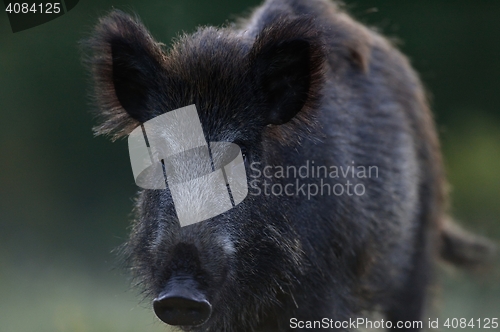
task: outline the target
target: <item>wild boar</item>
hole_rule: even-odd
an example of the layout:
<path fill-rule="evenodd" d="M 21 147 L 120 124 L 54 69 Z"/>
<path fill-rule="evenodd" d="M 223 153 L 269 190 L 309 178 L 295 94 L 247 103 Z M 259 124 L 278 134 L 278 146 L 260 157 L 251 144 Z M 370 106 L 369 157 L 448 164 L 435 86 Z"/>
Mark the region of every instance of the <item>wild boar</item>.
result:
<path fill-rule="evenodd" d="M 117 10 L 100 19 L 92 36 L 85 44 L 90 54 L 88 60 L 94 79 L 96 100 L 101 121 L 94 131 L 116 139 L 126 136 L 143 123 L 168 112 L 195 104 L 207 142 L 232 142 L 241 147 L 250 191 L 244 201 L 230 210 L 207 220 L 181 227 L 169 188 L 139 190 L 130 238 L 123 248 L 133 274 L 152 300 L 155 313 L 163 321 L 187 331 L 287 331 L 297 329 L 320 330 L 317 325 L 307 327 L 304 323 L 331 319 L 321 330 L 350 330 L 341 323 L 374 311 L 382 311 L 390 329 L 397 329 L 396 322 L 420 320 L 427 301 L 433 266 L 439 256 L 466 266 L 478 262 L 487 250 L 486 246 L 457 232 L 447 216 L 446 183 L 437 133 L 421 82 L 407 59 L 385 38 L 354 20 L 336 4 L 321 0 L 268 0 L 247 19 L 226 28 L 205 27 L 180 38 L 169 48 L 156 41 L 138 19 Z M 190 160 L 194 168 L 202 161 Z"/>

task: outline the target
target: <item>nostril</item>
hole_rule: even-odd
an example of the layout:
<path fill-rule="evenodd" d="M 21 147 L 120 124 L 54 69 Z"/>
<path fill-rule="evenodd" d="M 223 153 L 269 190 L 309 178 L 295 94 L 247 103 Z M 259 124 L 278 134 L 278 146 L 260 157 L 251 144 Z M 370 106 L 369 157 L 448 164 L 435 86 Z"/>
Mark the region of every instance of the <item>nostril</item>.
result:
<path fill-rule="evenodd" d="M 200 325 L 207 321 L 211 314 L 211 305 L 207 300 L 191 298 L 180 296 L 172 296 L 168 295 L 161 296 L 154 300 L 153 307 L 156 315 L 164 322 L 170 325 L 191 326 Z"/>

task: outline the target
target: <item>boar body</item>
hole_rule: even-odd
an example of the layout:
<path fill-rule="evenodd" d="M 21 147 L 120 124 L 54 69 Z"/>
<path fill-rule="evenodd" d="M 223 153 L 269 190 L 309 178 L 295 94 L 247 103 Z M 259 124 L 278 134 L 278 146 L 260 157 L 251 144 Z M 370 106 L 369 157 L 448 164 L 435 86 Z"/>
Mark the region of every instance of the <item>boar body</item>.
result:
<path fill-rule="evenodd" d="M 330 319 L 343 322 L 377 310 L 392 322 L 422 319 L 434 263 L 443 247 L 446 196 L 444 190 L 445 180 L 436 131 L 421 83 L 405 57 L 380 35 L 356 22 L 334 4 L 325 1 L 269 0 L 238 25 L 219 29 L 208 27 L 182 37 L 168 50 L 154 40 L 138 20 L 116 10 L 102 19 L 87 44 L 91 49 L 90 63 L 95 79 L 96 99 L 102 121 L 95 132 L 119 138 L 126 135 L 137 126 L 168 111 L 195 104 L 208 142 L 234 142 L 244 149 L 250 193 L 244 201 L 229 211 L 212 219 L 180 228 L 169 190 L 143 190 L 138 193 L 132 233 L 123 250 L 136 279 L 154 300 L 155 311 L 162 320 L 188 331 L 289 331 L 292 317 L 300 321 Z M 324 184 L 363 184 L 364 194 L 320 195 L 306 196 L 298 192 L 293 195 L 257 194 L 256 173 L 271 186 L 295 183 L 298 178 L 263 177 L 264 167 L 275 170 L 278 166 L 299 168 L 308 163 L 316 166 L 375 167 L 378 176 L 313 177 L 299 178 L 304 186 Z M 462 245 L 461 241 L 445 241 L 445 244 Z"/>

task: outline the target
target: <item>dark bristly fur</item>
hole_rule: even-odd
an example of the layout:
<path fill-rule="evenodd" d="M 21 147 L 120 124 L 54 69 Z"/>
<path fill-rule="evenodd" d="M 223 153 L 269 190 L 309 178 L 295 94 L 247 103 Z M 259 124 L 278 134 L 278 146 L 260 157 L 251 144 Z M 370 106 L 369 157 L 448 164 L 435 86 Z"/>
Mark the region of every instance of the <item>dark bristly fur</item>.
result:
<path fill-rule="evenodd" d="M 309 200 L 302 196 L 249 196 L 237 207 L 215 218 L 180 229 L 169 190 L 144 190 L 139 193 L 135 209 L 136 216 L 130 238 L 124 247 L 133 274 L 152 298 L 158 296 L 170 281 L 180 276 L 191 279 L 211 303 L 213 311 L 209 320 L 200 326 L 183 326 L 185 331 L 289 331 L 292 316 L 300 320 L 345 320 L 378 310 L 390 321 L 422 319 L 434 263 L 440 254 L 444 259 L 460 265 L 475 266 L 488 256 L 488 246 L 454 227 L 446 216 L 445 180 L 437 134 L 421 83 L 405 57 L 381 36 L 356 22 L 334 4 L 324 0 L 268 0 L 237 27 L 220 29 L 207 27 L 182 37 L 168 50 L 154 40 L 138 19 L 116 10 L 100 20 L 92 37 L 83 44 L 91 51 L 88 60 L 94 78 L 95 96 L 101 120 L 94 132 L 117 138 L 126 136 L 138 125 L 163 113 L 196 103 L 207 141 L 233 141 L 247 150 L 247 174 L 252 161 L 265 165 L 302 166 L 308 160 L 320 165 L 357 165 L 378 167 L 381 176 L 362 180 L 367 192 L 361 196 L 315 196 Z M 273 178 L 270 183 L 286 184 L 284 179 Z M 326 179 L 332 186 L 340 179 Z M 303 179 L 307 185 L 318 179 Z M 361 179 L 349 178 L 355 185 Z"/>

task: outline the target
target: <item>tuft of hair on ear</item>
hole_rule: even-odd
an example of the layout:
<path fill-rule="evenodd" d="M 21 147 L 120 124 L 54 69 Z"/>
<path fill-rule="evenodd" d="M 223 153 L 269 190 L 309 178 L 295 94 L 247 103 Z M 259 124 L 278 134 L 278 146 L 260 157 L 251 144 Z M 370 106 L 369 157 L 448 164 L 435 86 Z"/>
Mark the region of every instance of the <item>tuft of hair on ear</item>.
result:
<path fill-rule="evenodd" d="M 250 52 L 250 62 L 251 72 L 256 83 L 257 93 L 266 111 L 264 115 L 265 122 L 270 125 L 266 133 L 283 144 L 299 140 L 301 134 L 308 135 L 316 124 L 315 117 L 315 111 L 318 107 L 325 75 L 325 49 L 323 40 L 320 30 L 316 27 L 314 18 L 307 16 L 301 16 L 292 18 L 283 17 L 276 20 L 259 33 Z"/>
<path fill-rule="evenodd" d="M 155 41 L 147 30 L 137 17 L 133 17 L 119 10 L 113 10 L 107 15 L 101 18 L 94 29 L 91 37 L 81 42 L 84 53 L 84 62 L 90 70 L 93 82 L 93 92 L 92 96 L 97 107 L 95 113 L 99 120 L 99 124 L 94 129 L 95 135 L 109 135 L 114 140 L 127 135 L 136 127 L 154 116 L 154 97 L 160 91 L 164 72 L 162 64 L 165 58 L 162 48 L 162 44 Z"/>

